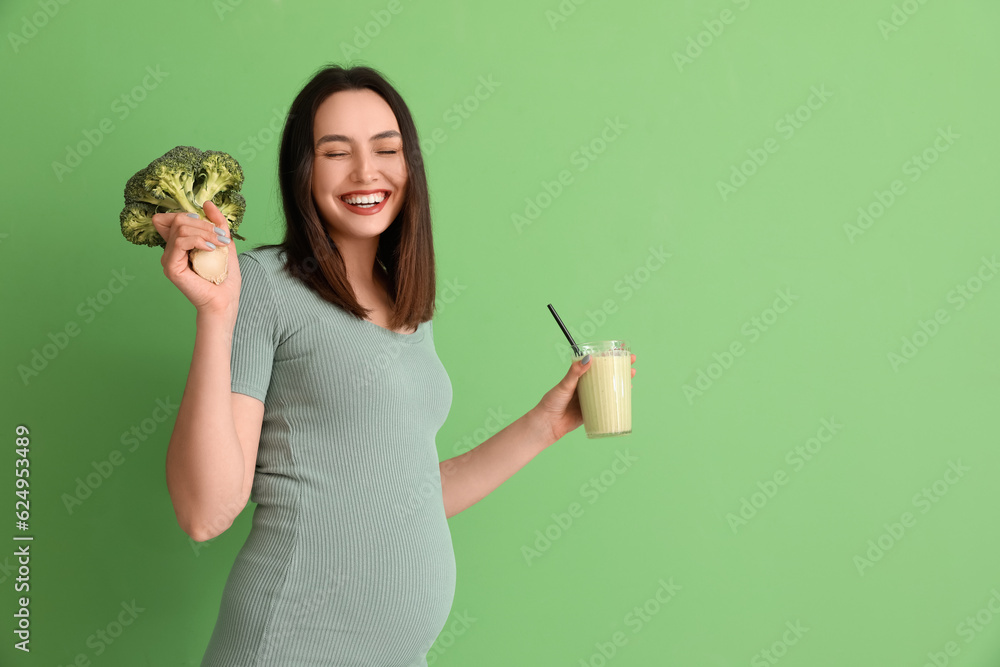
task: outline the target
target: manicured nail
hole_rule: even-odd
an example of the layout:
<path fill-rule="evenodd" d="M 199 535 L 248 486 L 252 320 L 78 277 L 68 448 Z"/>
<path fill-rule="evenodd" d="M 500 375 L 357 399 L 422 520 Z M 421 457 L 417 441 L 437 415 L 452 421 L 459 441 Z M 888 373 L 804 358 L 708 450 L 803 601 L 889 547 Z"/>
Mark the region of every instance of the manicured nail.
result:
<path fill-rule="evenodd" d="M 215 233 L 221 236 L 223 236 L 226 234 L 226 230 L 223 229 L 215 225 L 214 229 Z"/>
<path fill-rule="evenodd" d="M 210 242 L 206 241 L 205 244 L 210 248 L 213 250 L 217 248 L 217 246 Z"/>
<path fill-rule="evenodd" d="M 587 354 L 589 355 L 584 356 L 582 360 L 581 361 L 581 365 L 585 365 L 589 363 L 591 356 L 591 355 Z"/>
<path fill-rule="evenodd" d="M 198 218 L 200 217 L 198 214 L 194 213 L 187 213 L 188 217 L 194 218 Z"/>
<path fill-rule="evenodd" d="M 220 235 L 217 235 L 217 239 L 220 243 L 224 244 L 228 244 L 231 242 L 230 239 Z"/>

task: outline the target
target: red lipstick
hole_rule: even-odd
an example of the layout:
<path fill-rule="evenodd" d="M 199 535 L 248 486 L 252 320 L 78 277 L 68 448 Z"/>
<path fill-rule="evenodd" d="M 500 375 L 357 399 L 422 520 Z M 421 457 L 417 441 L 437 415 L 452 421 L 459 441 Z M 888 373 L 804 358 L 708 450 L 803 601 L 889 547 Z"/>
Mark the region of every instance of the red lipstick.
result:
<path fill-rule="evenodd" d="M 348 193 L 344 193 L 338 197 L 339 201 L 350 211 L 359 215 L 372 215 L 376 214 L 382 210 L 392 195 L 392 192 L 384 189 L 373 189 L 375 190 L 357 191 L 353 191 Z M 366 206 L 360 206 L 348 203 L 343 198 L 349 195 L 365 195 L 386 192 L 386 196 L 377 204 Z"/>

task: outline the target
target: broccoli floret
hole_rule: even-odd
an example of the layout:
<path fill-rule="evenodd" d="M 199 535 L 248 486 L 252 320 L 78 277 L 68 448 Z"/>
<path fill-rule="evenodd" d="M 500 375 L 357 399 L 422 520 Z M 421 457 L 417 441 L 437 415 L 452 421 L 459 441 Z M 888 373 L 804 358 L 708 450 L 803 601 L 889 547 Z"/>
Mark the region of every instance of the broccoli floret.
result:
<path fill-rule="evenodd" d="M 216 195 L 212 200 L 230 223 L 230 233 L 232 237 L 241 240 L 245 240 L 243 237 L 236 233 L 241 222 L 246 206 L 245 198 L 238 192 L 231 190 L 226 190 Z"/>
<path fill-rule="evenodd" d="M 186 211 L 201 214 L 194 204 L 193 189 L 195 180 L 198 175 L 200 151 L 189 147 L 176 147 L 147 167 L 143 184 L 150 194 L 157 200 L 170 199 Z"/>
<path fill-rule="evenodd" d="M 166 246 L 165 241 L 152 224 L 152 216 L 157 213 L 182 212 L 194 213 L 207 220 L 202 204 L 210 198 L 228 220 L 231 237 L 245 241 L 236 233 L 245 211 L 246 203 L 239 191 L 243 182 L 243 171 L 238 162 L 229 154 L 218 151 L 202 151 L 192 146 L 177 146 L 129 178 L 124 189 L 125 205 L 120 215 L 122 233 L 127 240 L 137 245 Z M 226 277 L 225 258 L 228 253 L 225 245 L 214 251 L 192 250 L 191 254 L 193 267 L 198 274 L 218 284 Z M 211 276 L 199 271 L 200 267 L 210 268 L 208 254 L 221 253 L 221 262 L 211 266 Z"/>
<path fill-rule="evenodd" d="M 123 235 L 130 241 L 139 245 L 166 245 L 151 223 L 151 216 L 156 213 L 185 211 L 194 213 L 207 220 L 201 204 L 211 198 L 220 208 L 229 221 L 231 232 L 238 228 L 245 210 L 245 200 L 238 194 L 243 182 L 243 171 L 238 162 L 228 153 L 217 151 L 202 151 L 192 146 L 177 146 L 132 176 L 126 184 L 124 192 L 125 206 L 121 214 Z M 137 207 L 138 202 L 153 206 L 152 213 L 150 207 Z M 149 244 L 150 239 L 160 242 Z M 243 239 L 234 234 L 234 238 Z"/>
<path fill-rule="evenodd" d="M 199 206 L 209 199 L 213 199 L 222 191 L 239 191 L 243 181 L 243 174 L 242 169 L 236 160 L 229 154 L 217 151 L 206 151 L 202 156 L 200 163 L 201 168 L 194 187 L 194 196 L 192 201 Z"/>
<path fill-rule="evenodd" d="M 134 201 L 126 204 L 120 215 L 122 233 L 128 239 L 136 244 L 152 246 L 165 246 L 166 242 L 156 230 L 151 221 L 152 216 L 158 212 L 155 205 L 142 201 Z"/>
<path fill-rule="evenodd" d="M 179 203 L 170 197 L 163 197 L 159 198 L 153 195 L 151 191 L 145 185 L 147 170 L 144 169 L 132 176 L 126 184 L 125 189 L 125 199 L 126 203 L 133 202 L 145 202 L 165 209 L 163 212 L 167 210 L 183 210 Z"/>

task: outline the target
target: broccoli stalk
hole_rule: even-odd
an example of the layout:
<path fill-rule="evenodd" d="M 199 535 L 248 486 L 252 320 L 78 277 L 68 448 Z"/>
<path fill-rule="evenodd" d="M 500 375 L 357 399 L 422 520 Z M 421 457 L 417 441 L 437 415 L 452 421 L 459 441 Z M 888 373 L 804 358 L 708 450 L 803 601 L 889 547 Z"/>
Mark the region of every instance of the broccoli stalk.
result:
<path fill-rule="evenodd" d="M 227 153 L 216 151 L 204 151 L 188 146 L 177 146 L 135 174 L 127 181 L 124 192 L 125 205 L 120 215 L 121 229 L 126 239 L 137 245 L 165 246 L 166 242 L 152 224 L 151 217 L 157 213 L 185 211 L 207 220 L 202 205 L 210 199 L 219 207 L 220 211 L 228 220 L 231 238 L 246 240 L 236 233 L 245 211 L 246 203 L 239 191 L 243 182 L 243 172 L 238 162 Z M 189 252 L 192 269 L 202 277 L 216 284 L 221 283 L 227 275 L 228 259 L 228 245 L 223 245 L 214 251 L 195 249 Z"/>

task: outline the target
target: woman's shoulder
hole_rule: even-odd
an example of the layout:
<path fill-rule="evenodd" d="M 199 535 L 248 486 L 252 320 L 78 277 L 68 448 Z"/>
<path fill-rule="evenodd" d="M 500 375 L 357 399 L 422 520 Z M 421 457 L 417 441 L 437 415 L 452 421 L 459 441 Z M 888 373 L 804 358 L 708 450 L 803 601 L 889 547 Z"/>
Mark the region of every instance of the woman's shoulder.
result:
<path fill-rule="evenodd" d="M 255 248 L 238 253 L 241 272 L 244 276 L 253 273 L 252 279 L 259 275 L 266 276 L 266 280 L 275 289 L 288 289 L 289 286 L 285 284 L 285 252 L 283 247 L 274 245 L 256 246 Z M 263 277 L 257 280 L 265 280 Z"/>
<path fill-rule="evenodd" d="M 261 245 L 248 250 L 239 252 L 238 256 L 241 261 L 245 256 L 251 259 L 272 273 L 275 268 L 280 268 L 284 263 L 284 248 L 279 245 Z"/>

